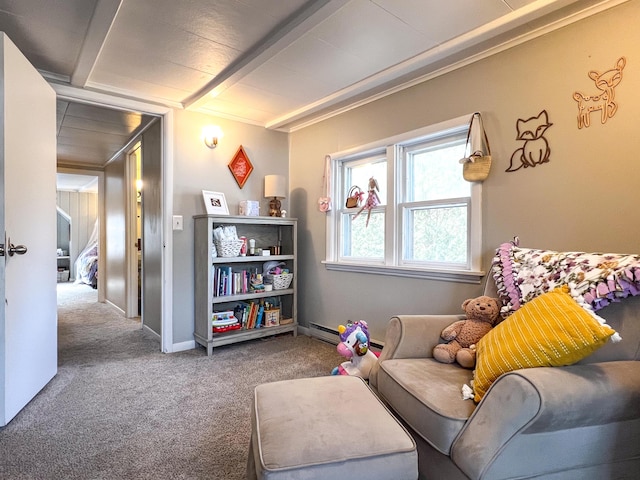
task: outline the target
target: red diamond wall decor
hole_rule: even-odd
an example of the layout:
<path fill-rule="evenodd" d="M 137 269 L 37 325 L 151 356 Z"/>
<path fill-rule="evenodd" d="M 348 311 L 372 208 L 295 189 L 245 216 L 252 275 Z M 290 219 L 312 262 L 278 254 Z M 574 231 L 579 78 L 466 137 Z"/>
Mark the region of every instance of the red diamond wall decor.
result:
<path fill-rule="evenodd" d="M 231 172 L 239 187 L 242 189 L 253 169 L 253 166 L 246 153 L 241 145 L 236 153 L 228 165 Z"/>

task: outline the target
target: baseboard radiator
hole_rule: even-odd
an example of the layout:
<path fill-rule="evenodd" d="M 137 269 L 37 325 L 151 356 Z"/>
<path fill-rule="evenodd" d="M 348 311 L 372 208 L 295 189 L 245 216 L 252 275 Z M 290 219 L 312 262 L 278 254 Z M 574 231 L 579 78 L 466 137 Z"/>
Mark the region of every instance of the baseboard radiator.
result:
<path fill-rule="evenodd" d="M 337 329 L 326 327 L 326 326 L 314 323 L 310 323 L 309 330 L 308 328 L 311 337 L 320 339 L 336 345 L 340 342 L 339 333 Z M 370 345 L 373 349 L 380 350 L 384 347 L 384 342 L 378 341 L 372 338 L 370 340 Z"/>

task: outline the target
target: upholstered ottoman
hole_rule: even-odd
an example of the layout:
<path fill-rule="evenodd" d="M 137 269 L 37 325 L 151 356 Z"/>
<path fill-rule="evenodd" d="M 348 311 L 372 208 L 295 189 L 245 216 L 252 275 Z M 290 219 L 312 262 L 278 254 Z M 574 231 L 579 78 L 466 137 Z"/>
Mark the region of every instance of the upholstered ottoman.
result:
<path fill-rule="evenodd" d="M 416 480 L 418 476 L 417 454 L 414 440 L 361 379 L 353 376 L 326 376 L 261 384 L 255 388 L 252 412 L 252 432 L 247 471 L 247 479 L 293 480 L 366 478 L 370 480 Z"/>

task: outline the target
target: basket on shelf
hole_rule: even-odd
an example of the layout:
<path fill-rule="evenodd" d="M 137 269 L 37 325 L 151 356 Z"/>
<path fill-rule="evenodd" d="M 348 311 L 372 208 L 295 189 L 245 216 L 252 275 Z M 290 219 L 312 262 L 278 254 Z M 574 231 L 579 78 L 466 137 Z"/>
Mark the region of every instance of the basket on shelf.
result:
<path fill-rule="evenodd" d="M 239 256 L 240 250 L 244 244 L 243 240 L 238 239 L 236 240 L 214 240 L 216 251 L 218 257 L 235 257 Z"/>
<path fill-rule="evenodd" d="M 272 282 L 274 290 L 280 290 L 289 288 L 293 278 L 293 273 L 287 273 L 285 274 L 280 274 L 276 275 L 272 274 L 266 275 L 266 278 Z"/>

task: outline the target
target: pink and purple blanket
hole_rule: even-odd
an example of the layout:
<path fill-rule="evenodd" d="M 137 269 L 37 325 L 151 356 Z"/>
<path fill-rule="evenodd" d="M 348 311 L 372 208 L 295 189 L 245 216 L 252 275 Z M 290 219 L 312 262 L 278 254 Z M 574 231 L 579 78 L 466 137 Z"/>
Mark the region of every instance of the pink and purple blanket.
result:
<path fill-rule="evenodd" d="M 503 306 L 501 312 L 503 318 L 514 312 L 528 301 L 559 286 L 567 285 L 573 298 L 583 307 L 594 312 L 621 298 L 640 294 L 640 255 L 612 254 L 573 252 L 560 252 L 519 247 L 517 238 L 512 242 L 504 243 L 497 249 L 492 266 L 492 272 Z"/>

